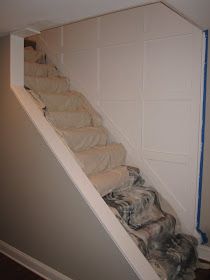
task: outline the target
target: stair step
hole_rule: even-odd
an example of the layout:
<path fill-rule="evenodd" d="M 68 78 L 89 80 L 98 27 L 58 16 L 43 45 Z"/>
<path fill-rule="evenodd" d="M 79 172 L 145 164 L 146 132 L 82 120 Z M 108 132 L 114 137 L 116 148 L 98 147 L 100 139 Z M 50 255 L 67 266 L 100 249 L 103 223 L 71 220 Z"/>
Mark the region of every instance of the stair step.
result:
<path fill-rule="evenodd" d="M 96 146 L 94 147 L 81 152 L 75 153 L 84 171 L 87 175 L 94 174 L 104 171 L 108 169 L 111 169 L 124 164 L 125 160 L 126 152 L 122 144 L 118 144 L 115 143 L 104 146 Z"/>
<path fill-rule="evenodd" d="M 92 118 L 92 125 L 96 127 L 98 127 L 102 126 L 102 120 L 101 116 L 97 113 L 86 99 L 81 93 L 73 91 L 67 91 L 67 92 L 60 94 L 40 93 L 39 94 L 43 103 L 46 105 L 48 111 L 68 111 L 85 110 L 89 112 Z"/>
<path fill-rule="evenodd" d="M 176 222 L 174 217 L 172 215 L 166 214 L 164 215 L 159 219 L 155 221 L 149 222 L 137 230 L 131 228 L 122 218 L 116 208 L 110 207 L 110 208 L 115 215 L 134 241 L 141 251 L 145 256 L 145 257 L 149 258 L 150 254 L 149 254 L 151 250 L 152 252 L 157 249 L 159 243 L 165 244 L 164 243 L 164 241 L 168 239 L 170 237 L 174 235 L 175 227 Z"/>
<path fill-rule="evenodd" d="M 197 251 L 196 253 L 197 240 L 193 237 L 188 235 L 182 234 L 167 235 L 169 237 L 157 243 L 155 248 L 149 252 L 149 261 L 152 266 L 161 279 L 195 279 L 195 272 L 197 265 Z"/>
<path fill-rule="evenodd" d="M 152 217 L 151 216 L 151 221 L 149 221 L 141 228 L 137 230 L 132 230 L 132 234 L 139 240 L 139 239 L 143 241 L 146 246 L 150 249 L 151 249 L 156 246 L 156 243 L 162 240 L 162 241 L 167 237 L 170 235 L 174 234 L 176 222 L 174 217 L 172 215 L 166 214 L 159 219 L 154 221 Z"/>
<path fill-rule="evenodd" d="M 84 127 L 80 128 L 74 129 L 69 129 L 60 131 L 61 136 L 65 139 L 65 141 L 70 148 L 75 152 L 77 152 L 91 148 L 95 146 L 102 146 L 107 144 L 107 141 L 108 137 L 106 129 L 102 127 Z"/>
<path fill-rule="evenodd" d="M 111 207 L 116 208 L 121 217 L 125 222 L 127 224 L 132 228 L 136 230 L 147 224 L 152 222 L 158 220 L 164 216 L 159 204 L 159 201 L 156 192 L 151 188 L 145 187 L 133 186 L 124 190 L 118 190 L 111 193 L 104 197 L 105 202 Z"/>
<path fill-rule="evenodd" d="M 86 111 L 81 111 L 77 110 L 79 111 L 74 111 L 70 112 L 66 111 L 62 112 L 47 112 L 46 115 L 47 120 L 51 123 L 58 129 L 65 130 L 65 129 L 74 128 L 88 127 L 91 126 L 92 118 L 91 120 L 91 115 Z"/>
<path fill-rule="evenodd" d="M 59 94 L 41 93 L 40 95 L 43 102 L 46 106 L 48 111 L 75 111 L 83 108 L 83 104 L 82 99 L 81 97 L 75 94 L 72 94 L 70 91 L 63 94 Z"/>
<path fill-rule="evenodd" d="M 24 74 L 27 76 L 45 77 L 53 77 L 58 76 L 58 72 L 54 65 L 46 64 L 42 64 L 29 62 L 25 62 L 24 65 Z"/>
<path fill-rule="evenodd" d="M 24 50 L 24 60 L 28 62 L 43 62 L 44 58 L 44 54 L 40 51 L 35 50 L 31 47 L 25 47 Z"/>
<path fill-rule="evenodd" d="M 47 92 L 52 94 L 56 94 L 67 92 L 69 89 L 69 84 L 67 79 L 62 77 L 39 77 L 25 76 L 25 86 L 30 89 L 37 93 L 42 92 Z"/>
<path fill-rule="evenodd" d="M 94 186 L 100 194 L 102 196 L 104 196 L 116 189 L 120 188 L 124 188 L 129 186 L 131 182 L 132 181 L 127 168 L 126 166 L 120 166 L 115 168 L 98 173 L 94 175 L 89 176 L 89 178 Z"/>

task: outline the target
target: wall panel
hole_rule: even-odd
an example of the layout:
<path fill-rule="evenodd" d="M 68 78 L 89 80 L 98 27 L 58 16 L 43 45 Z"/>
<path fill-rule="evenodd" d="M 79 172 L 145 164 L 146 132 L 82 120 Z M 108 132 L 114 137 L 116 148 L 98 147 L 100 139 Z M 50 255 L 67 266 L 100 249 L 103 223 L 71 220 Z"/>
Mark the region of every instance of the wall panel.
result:
<path fill-rule="evenodd" d="M 193 56 L 192 47 L 192 34 L 188 35 L 171 37 L 160 39 L 145 41 L 144 46 L 144 88 L 145 98 L 150 97 L 157 98 L 161 97 L 166 98 L 185 98 L 189 97 L 192 83 L 192 69 L 193 63 L 192 54 Z"/>
<path fill-rule="evenodd" d="M 144 113 L 143 136 L 143 149 L 151 150 L 161 152 L 177 154 L 189 154 L 189 145 L 192 134 L 191 132 L 190 109 L 190 103 L 186 101 L 164 101 L 159 101 L 144 102 Z"/>
<path fill-rule="evenodd" d="M 99 79 L 100 85 L 100 99 L 103 100 L 137 100 L 139 92 L 140 85 L 139 72 L 141 62 L 138 58 L 138 46 L 134 44 L 127 44 L 125 45 L 117 45 L 101 48 L 100 55 L 100 75 Z"/>

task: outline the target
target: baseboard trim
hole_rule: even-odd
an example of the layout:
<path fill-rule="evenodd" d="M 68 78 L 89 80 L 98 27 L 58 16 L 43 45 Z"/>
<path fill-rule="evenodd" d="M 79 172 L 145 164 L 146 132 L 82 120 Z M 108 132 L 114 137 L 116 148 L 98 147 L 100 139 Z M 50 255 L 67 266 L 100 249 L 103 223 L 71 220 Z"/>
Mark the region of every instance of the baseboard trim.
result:
<path fill-rule="evenodd" d="M 7 256 L 16 262 L 30 270 L 35 273 L 41 277 L 45 278 L 47 280 L 72 280 L 72 279 L 68 277 L 48 266 L 37 260 L 17 249 L 1 240 L 0 241 L 0 252 Z"/>
<path fill-rule="evenodd" d="M 210 262 L 210 247 L 203 245 L 199 245 L 198 248 L 198 255 L 200 259 Z"/>

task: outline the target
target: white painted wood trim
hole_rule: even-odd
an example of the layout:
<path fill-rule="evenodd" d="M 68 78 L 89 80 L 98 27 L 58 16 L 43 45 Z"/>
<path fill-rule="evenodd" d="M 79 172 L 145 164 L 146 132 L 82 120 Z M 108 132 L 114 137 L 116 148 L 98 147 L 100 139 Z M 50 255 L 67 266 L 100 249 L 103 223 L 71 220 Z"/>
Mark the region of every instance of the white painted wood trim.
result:
<path fill-rule="evenodd" d="M 158 276 L 150 264 L 146 259 L 132 239 L 108 207 L 94 187 L 79 165 L 73 153 L 63 142 L 59 136 L 44 116 L 42 112 L 35 103 L 32 96 L 22 86 L 24 82 L 19 77 L 17 85 L 13 82 L 17 80 L 15 75 L 23 65 L 23 61 L 15 59 L 13 62 L 11 59 L 11 66 L 13 75 L 13 79 L 11 79 L 11 89 L 23 108 L 38 131 L 61 165 L 72 182 L 103 227 L 109 235 L 136 274 L 139 279 L 146 280 L 159 280 Z M 11 58 L 16 56 L 23 57 L 20 52 L 23 52 L 23 45 L 21 42 L 19 37 L 12 35 L 11 46 L 11 53 L 13 53 Z"/>
<path fill-rule="evenodd" d="M 210 262 L 210 247 L 209 247 L 205 245 L 199 245 L 198 248 L 198 255 L 200 259 Z"/>
<path fill-rule="evenodd" d="M 72 280 L 72 279 L 57 271 L 34 258 L 28 255 L 8 244 L 1 240 L 0 241 L 0 252 L 7 256 L 16 262 L 25 267 L 36 274 L 46 279 L 47 280 Z"/>

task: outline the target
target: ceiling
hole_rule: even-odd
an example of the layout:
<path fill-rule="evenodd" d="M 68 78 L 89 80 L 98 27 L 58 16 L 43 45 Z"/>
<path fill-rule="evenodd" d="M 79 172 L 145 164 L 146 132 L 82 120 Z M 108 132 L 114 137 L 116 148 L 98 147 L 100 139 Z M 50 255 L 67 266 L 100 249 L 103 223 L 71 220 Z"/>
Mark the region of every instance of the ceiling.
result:
<path fill-rule="evenodd" d="M 37 30 L 41 30 L 80 20 L 86 18 L 95 16 L 127 8 L 155 2 L 159 1 L 147 0 L 0 0 L 0 36 L 3 36 L 11 32 L 29 27 Z M 181 14 L 201 28 L 206 29 L 210 28 L 210 0 L 164 0 L 163 2 Z"/>

